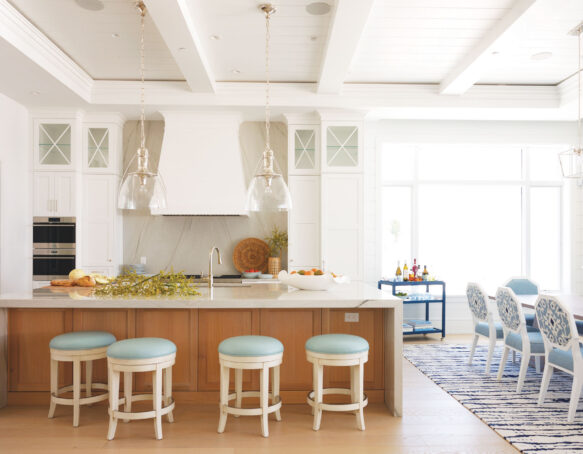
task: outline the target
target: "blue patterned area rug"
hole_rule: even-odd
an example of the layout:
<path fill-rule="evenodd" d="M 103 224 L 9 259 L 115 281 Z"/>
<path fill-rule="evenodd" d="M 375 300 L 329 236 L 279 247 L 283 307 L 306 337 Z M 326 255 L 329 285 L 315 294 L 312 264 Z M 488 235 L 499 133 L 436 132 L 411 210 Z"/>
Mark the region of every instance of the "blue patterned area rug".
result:
<path fill-rule="evenodd" d="M 484 374 L 487 352 L 487 345 L 478 345 L 472 366 L 468 365 L 470 345 L 438 344 L 404 345 L 404 355 L 412 364 L 515 447 L 523 453 L 583 453 L 583 398 L 580 402 L 574 423 L 567 423 L 567 415 L 572 383 L 572 376 L 555 370 L 543 406 L 537 406 L 538 396 L 542 374 L 537 374 L 534 368 L 529 367 L 523 390 L 520 394 L 516 393 L 516 387 L 519 370 L 519 358 L 518 353 L 516 363 L 512 364 L 510 353 L 503 378 L 498 383 L 496 376 L 501 357 L 502 349 L 500 345 L 496 348 L 490 374 Z"/>

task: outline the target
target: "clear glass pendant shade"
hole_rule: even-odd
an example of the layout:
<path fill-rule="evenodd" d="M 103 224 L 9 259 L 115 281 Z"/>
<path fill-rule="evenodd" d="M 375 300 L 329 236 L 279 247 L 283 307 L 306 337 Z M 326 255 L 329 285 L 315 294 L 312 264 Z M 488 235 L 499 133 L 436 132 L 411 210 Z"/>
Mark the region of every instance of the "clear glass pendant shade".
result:
<path fill-rule="evenodd" d="M 280 212 L 290 210 L 292 205 L 290 192 L 274 157 L 272 149 L 267 149 L 264 153 L 248 189 L 246 203 L 246 211 L 255 211 Z"/>
<path fill-rule="evenodd" d="M 583 178 L 583 161 L 582 150 L 578 148 L 574 147 L 563 152 L 559 153 L 559 158 L 563 177 L 568 178 L 574 178 L 579 179 Z"/>
<path fill-rule="evenodd" d="M 130 162 L 124 176 L 120 189 L 118 199 L 118 208 L 129 210 L 152 210 L 166 208 L 166 189 L 161 175 L 148 170 L 148 149 L 140 148 L 137 153 Z"/>

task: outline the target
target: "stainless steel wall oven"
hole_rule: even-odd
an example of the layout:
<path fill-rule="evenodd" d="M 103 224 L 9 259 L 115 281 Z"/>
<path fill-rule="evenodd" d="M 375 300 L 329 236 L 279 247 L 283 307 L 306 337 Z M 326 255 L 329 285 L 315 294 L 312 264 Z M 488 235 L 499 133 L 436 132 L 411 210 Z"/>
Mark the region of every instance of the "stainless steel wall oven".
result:
<path fill-rule="evenodd" d="M 56 279 L 66 279 L 70 271 L 76 267 L 76 223 L 74 217 L 33 217 L 33 280 L 38 281 L 42 281 Z"/>

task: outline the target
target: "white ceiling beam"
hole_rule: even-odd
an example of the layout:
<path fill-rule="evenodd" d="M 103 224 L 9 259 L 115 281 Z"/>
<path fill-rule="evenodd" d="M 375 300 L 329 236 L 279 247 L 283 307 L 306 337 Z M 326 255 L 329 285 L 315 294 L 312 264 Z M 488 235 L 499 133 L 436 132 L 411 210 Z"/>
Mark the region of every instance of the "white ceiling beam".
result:
<path fill-rule="evenodd" d="M 374 0 L 337 0 L 332 19 L 330 24 L 324 57 L 317 88 L 317 93 L 339 93 L 346 78 L 373 6 Z"/>
<path fill-rule="evenodd" d="M 496 58 L 491 54 L 503 39 L 508 41 L 513 29 L 516 29 L 521 19 L 530 8 L 535 4 L 537 0 L 516 0 L 513 6 L 508 13 L 499 20 L 496 24 L 470 51 L 448 75 L 444 79 L 440 85 L 440 94 L 460 95 L 463 94 L 480 79 L 483 69 L 490 63 L 492 58 Z"/>
<path fill-rule="evenodd" d="M 145 0 L 146 5 L 157 28 L 168 47 L 186 80 L 192 92 L 215 92 L 215 81 L 200 39 L 195 27 L 191 8 L 186 0 Z"/>
<path fill-rule="evenodd" d="M 78 65 L 20 13 L 5 0 L 0 0 L 0 39 L 4 40 L 86 102 L 90 102 L 93 85 L 93 79 Z"/>

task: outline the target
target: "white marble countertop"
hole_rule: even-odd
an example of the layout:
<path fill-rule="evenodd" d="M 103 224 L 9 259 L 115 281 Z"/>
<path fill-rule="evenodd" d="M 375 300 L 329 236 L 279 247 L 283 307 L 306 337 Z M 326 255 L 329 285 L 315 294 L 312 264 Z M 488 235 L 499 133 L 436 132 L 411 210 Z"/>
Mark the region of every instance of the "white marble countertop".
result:
<path fill-rule="evenodd" d="M 281 284 L 256 284 L 240 287 L 214 287 L 214 297 L 210 298 L 206 287 L 199 287 L 201 295 L 196 297 L 162 298 L 104 298 L 88 297 L 74 292 L 68 293 L 54 293 L 47 289 L 38 289 L 30 293 L 18 294 L 0 294 L 0 308 L 158 308 L 162 309 L 181 308 L 356 308 L 389 308 L 402 305 L 402 300 L 385 291 L 378 290 L 374 284 L 359 282 L 337 285 L 326 291 L 310 291 L 300 290 Z"/>

